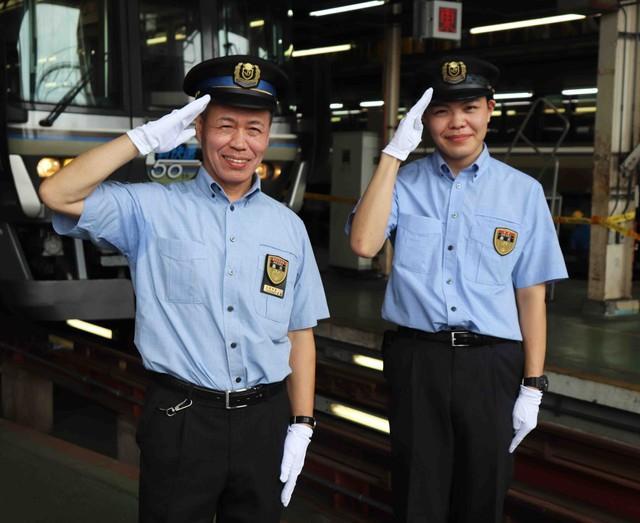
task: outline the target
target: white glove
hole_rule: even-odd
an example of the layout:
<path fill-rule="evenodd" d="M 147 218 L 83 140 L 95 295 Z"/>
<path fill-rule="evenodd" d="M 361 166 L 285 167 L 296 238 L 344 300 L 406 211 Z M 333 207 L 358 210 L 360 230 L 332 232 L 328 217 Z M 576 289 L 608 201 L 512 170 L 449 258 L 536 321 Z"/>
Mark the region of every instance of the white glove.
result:
<path fill-rule="evenodd" d="M 281 466 L 280 481 L 285 483 L 281 495 L 281 501 L 283 506 L 287 507 L 290 501 L 297 479 L 303 468 L 306 453 L 313 431 L 309 426 L 302 424 L 294 424 L 289 426 L 284 445 L 284 452 Z"/>
<path fill-rule="evenodd" d="M 528 434 L 536 427 L 539 408 L 542 398 L 542 392 L 525 386 L 521 385 L 519 395 L 515 403 L 512 416 L 515 434 L 508 452 L 513 453 L 516 448 Z"/>
<path fill-rule="evenodd" d="M 401 121 L 396 131 L 388 145 L 383 150 L 383 152 L 402 161 L 406 160 L 408 156 L 418 145 L 422 138 L 423 128 L 422 117 L 431 100 L 433 92 L 433 88 L 428 88 L 416 104 L 412 107 Z"/>
<path fill-rule="evenodd" d="M 168 152 L 195 136 L 195 129 L 187 128 L 199 114 L 203 112 L 210 100 L 209 94 L 195 100 L 181 108 L 177 109 L 157 120 L 148 123 L 126 132 L 128 136 L 142 155 L 148 155 L 151 151 L 160 152 Z"/>

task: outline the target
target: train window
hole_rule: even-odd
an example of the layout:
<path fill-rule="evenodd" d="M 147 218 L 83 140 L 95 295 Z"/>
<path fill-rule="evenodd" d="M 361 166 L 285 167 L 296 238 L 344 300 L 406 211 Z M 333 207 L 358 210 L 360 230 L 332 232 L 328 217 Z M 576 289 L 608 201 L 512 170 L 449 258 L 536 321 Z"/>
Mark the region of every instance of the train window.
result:
<path fill-rule="evenodd" d="M 57 103 L 67 96 L 71 97 L 69 105 L 76 106 L 108 107 L 121 106 L 122 99 L 119 40 L 114 37 L 116 27 L 112 22 L 118 18 L 114 11 L 116 2 L 111 0 L 41 0 L 34 2 L 11 0 L 0 6 L 0 25 L 5 29 L 9 75 L 9 99 L 40 103 Z"/>
<path fill-rule="evenodd" d="M 181 106 L 187 101 L 187 96 L 183 93 L 182 84 L 186 72 L 202 60 L 202 42 L 198 0 L 185 0 L 181 2 L 170 0 L 141 0 L 139 7 L 140 18 L 139 19 L 142 45 L 142 71 L 143 93 L 146 107 Z"/>
<path fill-rule="evenodd" d="M 237 1 L 220 3 L 219 12 L 220 25 L 218 31 L 219 54 L 223 56 L 235 54 L 247 54 L 279 62 L 283 62 L 285 51 L 288 46 L 285 35 L 288 24 L 286 22 L 290 16 L 289 2 L 274 0 L 270 2 Z"/>

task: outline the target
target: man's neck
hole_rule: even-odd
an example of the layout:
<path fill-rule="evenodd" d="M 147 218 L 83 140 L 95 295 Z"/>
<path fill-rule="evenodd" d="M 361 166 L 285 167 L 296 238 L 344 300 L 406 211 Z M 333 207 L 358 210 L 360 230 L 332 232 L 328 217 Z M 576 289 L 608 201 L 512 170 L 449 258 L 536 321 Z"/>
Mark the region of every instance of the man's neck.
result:
<path fill-rule="evenodd" d="M 473 165 L 477 160 L 482 153 L 484 149 L 484 144 L 479 150 L 472 158 L 471 161 L 468 157 L 458 160 L 445 157 L 441 151 L 440 154 L 449 168 L 454 178 L 462 171 Z"/>
<path fill-rule="evenodd" d="M 255 175 L 251 176 L 248 180 L 235 184 L 222 181 L 216 176 L 207 171 L 209 175 L 221 188 L 231 203 L 235 202 L 243 198 L 250 190 L 253 184 Z"/>

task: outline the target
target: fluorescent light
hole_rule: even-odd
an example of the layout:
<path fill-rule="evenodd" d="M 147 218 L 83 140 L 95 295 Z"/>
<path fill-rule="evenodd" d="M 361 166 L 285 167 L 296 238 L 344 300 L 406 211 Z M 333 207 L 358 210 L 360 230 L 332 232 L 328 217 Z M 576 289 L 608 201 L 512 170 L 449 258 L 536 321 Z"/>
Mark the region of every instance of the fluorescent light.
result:
<path fill-rule="evenodd" d="M 575 109 L 575 113 L 579 114 L 590 113 L 595 113 L 596 111 L 596 107 L 594 106 L 586 106 L 582 107 L 576 107 Z"/>
<path fill-rule="evenodd" d="M 167 37 L 168 36 L 164 35 L 163 36 L 159 36 L 147 39 L 146 43 L 148 46 L 161 44 L 167 42 Z"/>
<path fill-rule="evenodd" d="M 81 320 L 75 319 L 71 319 L 66 321 L 67 324 L 72 327 L 95 335 L 109 339 L 112 339 L 112 330 L 90 323 Z"/>
<path fill-rule="evenodd" d="M 501 116 L 502 115 L 502 111 L 500 110 L 494 110 L 491 115 L 493 117 Z"/>
<path fill-rule="evenodd" d="M 352 358 L 353 362 L 354 363 L 361 366 L 380 371 L 384 370 L 383 369 L 383 361 L 378 358 L 374 358 L 358 354 L 354 354 Z"/>
<path fill-rule="evenodd" d="M 498 93 L 494 94 L 494 99 L 497 100 L 509 99 L 530 98 L 533 96 L 533 92 L 512 92 L 510 93 Z"/>
<path fill-rule="evenodd" d="M 335 117 L 331 117 L 331 123 L 337 123 L 341 121 L 343 119 L 339 116 L 333 116 Z"/>
<path fill-rule="evenodd" d="M 558 23 L 584 19 L 587 16 L 578 14 L 566 14 L 564 15 L 560 15 L 548 17 L 511 22 L 499 24 L 475 27 L 470 29 L 470 34 L 478 34 L 494 32 L 528 27 Z"/>
<path fill-rule="evenodd" d="M 596 87 L 592 87 L 594 88 L 586 88 L 568 89 L 562 90 L 561 94 L 565 96 L 578 95 L 597 94 L 598 90 Z"/>
<path fill-rule="evenodd" d="M 364 101 L 359 103 L 360 107 L 366 107 L 364 108 L 373 107 L 380 107 L 384 105 L 384 101 L 380 100 L 374 100 L 372 101 Z"/>
<path fill-rule="evenodd" d="M 315 11 L 309 12 L 309 16 L 323 16 L 357 10 L 380 6 L 384 4 L 386 0 L 371 0 L 373 1 L 368 1 L 331 8 Z"/>
<path fill-rule="evenodd" d="M 174 39 L 177 41 L 185 40 L 186 38 L 186 34 L 182 33 L 177 33 L 174 35 Z"/>
<path fill-rule="evenodd" d="M 507 107 L 522 106 L 527 106 L 531 105 L 531 101 L 513 101 L 511 102 L 501 102 L 500 105 L 503 106 Z"/>
<path fill-rule="evenodd" d="M 343 103 L 331 103 L 329 107 L 331 108 L 329 109 L 341 109 L 345 106 L 344 105 Z"/>
<path fill-rule="evenodd" d="M 354 46 L 351 44 L 340 44 L 331 46 L 315 48 L 299 50 L 294 50 L 291 54 L 293 58 L 320 54 L 324 54 L 340 52 L 348 51 Z"/>
<path fill-rule="evenodd" d="M 359 114 L 363 111 L 359 110 L 332 110 L 332 115 L 339 116 L 350 115 Z"/>
<path fill-rule="evenodd" d="M 329 409 L 332 414 L 339 417 L 370 428 L 389 434 L 389 423 L 387 419 L 337 403 L 331 403 Z"/>
<path fill-rule="evenodd" d="M 264 26 L 265 22 L 263 19 L 257 19 L 259 20 L 254 20 L 250 21 L 249 26 L 252 28 L 256 28 Z"/>

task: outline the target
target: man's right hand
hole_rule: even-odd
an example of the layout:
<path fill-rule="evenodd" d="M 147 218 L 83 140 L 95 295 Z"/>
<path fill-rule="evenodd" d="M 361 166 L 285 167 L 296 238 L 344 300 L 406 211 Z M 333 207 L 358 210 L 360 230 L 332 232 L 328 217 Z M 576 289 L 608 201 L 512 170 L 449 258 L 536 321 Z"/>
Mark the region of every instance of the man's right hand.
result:
<path fill-rule="evenodd" d="M 423 131 L 422 116 L 431 101 L 433 89 L 429 88 L 423 94 L 419 101 L 412 107 L 401 121 L 393 137 L 387 146 L 383 150 L 383 152 L 400 160 L 404 161 L 413 150 L 417 147 L 421 140 Z"/>
<path fill-rule="evenodd" d="M 195 100 L 181 108 L 175 110 L 161 118 L 138 127 L 127 132 L 128 136 L 141 154 L 146 155 L 152 152 L 168 152 L 196 135 L 194 128 L 188 128 L 198 115 L 202 113 L 210 101 L 209 94 Z"/>

